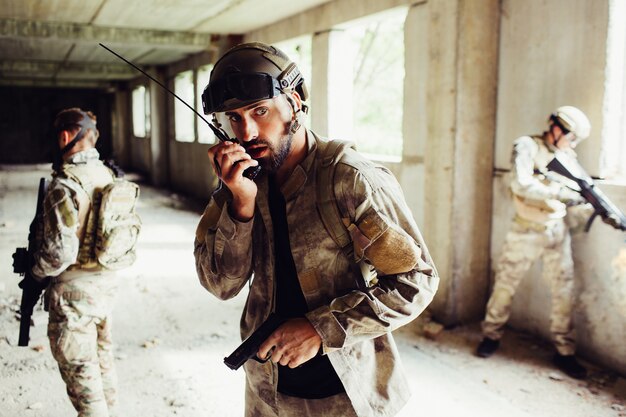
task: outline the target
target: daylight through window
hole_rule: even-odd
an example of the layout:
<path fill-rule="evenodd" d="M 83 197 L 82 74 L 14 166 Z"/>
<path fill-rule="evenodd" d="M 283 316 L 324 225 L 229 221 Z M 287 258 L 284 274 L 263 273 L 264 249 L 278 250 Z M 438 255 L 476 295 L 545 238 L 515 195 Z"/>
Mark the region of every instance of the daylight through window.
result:
<path fill-rule="evenodd" d="M 196 116 L 191 110 L 178 100 L 174 100 L 174 106 L 175 140 L 182 142 L 194 142 L 195 138 L 194 125 Z M 194 97 L 193 71 L 189 70 L 176 75 L 174 82 L 174 91 L 181 99 L 188 103 L 194 103 Z"/>

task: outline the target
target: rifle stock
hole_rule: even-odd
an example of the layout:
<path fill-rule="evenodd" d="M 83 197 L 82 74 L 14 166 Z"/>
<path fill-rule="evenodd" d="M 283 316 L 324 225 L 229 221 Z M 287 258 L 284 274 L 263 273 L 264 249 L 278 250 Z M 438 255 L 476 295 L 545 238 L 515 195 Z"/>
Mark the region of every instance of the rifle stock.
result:
<path fill-rule="evenodd" d="M 224 358 L 224 363 L 231 369 L 236 370 L 240 368 L 247 360 L 252 358 L 258 362 L 263 363 L 267 362 L 271 356 L 271 354 L 264 360 L 258 358 L 256 355 L 260 345 L 282 324 L 287 320 L 273 313 L 271 313 L 265 322 L 262 323 L 249 337 L 244 340 L 240 346 L 235 349 L 228 357 Z"/>
<path fill-rule="evenodd" d="M 43 217 L 43 203 L 47 190 L 47 179 L 41 178 L 39 184 L 36 213 L 29 227 L 28 244 L 28 248 L 17 248 L 12 256 L 13 258 L 13 271 L 25 277 L 18 285 L 22 290 L 22 294 L 20 306 L 20 328 L 18 342 L 18 346 L 28 346 L 29 340 L 31 318 L 35 307 L 42 293 L 48 285 L 49 278 L 39 281 L 32 275 L 31 268 L 33 264 L 34 255 L 37 245 L 37 232 Z"/>
<path fill-rule="evenodd" d="M 604 219 L 611 217 L 615 220 L 615 228 L 626 232 L 626 215 L 614 204 L 610 200 L 601 190 L 596 187 L 592 179 L 577 162 L 561 154 L 556 154 L 553 160 L 547 166 L 548 169 L 557 173 L 575 182 L 581 190 L 575 190 L 579 192 L 583 198 L 593 206 L 594 212 L 585 226 L 585 231 L 589 230 L 595 218 L 599 215 Z"/>

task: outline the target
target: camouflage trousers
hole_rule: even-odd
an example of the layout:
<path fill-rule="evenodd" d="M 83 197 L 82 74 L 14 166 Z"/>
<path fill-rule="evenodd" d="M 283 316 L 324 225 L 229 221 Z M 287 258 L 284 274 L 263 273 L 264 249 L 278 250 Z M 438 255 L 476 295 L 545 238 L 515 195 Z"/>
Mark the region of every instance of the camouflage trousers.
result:
<path fill-rule="evenodd" d="M 79 271 L 66 272 L 54 280 L 49 290 L 49 314 L 48 334 L 52 354 L 58 364 L 61 375 L 66 385 L 68 395 L 79 417 L 113 417 L 116 403 L 116 389 L 117 379 L 114 367 L 114 359 L 112 350 L 111 329 L 112 322 L 111 310 L 117 284 L 116 274 L 111 272 L 91 272 Z"/>
<path fill-rule="evenodd" d="M 249 381 L 246 379 L 245 413 L 245 417 L 357 417 L 350 400 L 346 394 L 344 393 L 321 399 L 306 399 L 288 396 L 277 392 L 276 409 L 264 402 L 254 391 L 249 385 Z"/>
<path fill-rule="evenodd" d="M 552 303 L 550 316 L 551 324 L 550 330 L 555 347 L 560 354 L 571 355 L 575 350 L 575 336 L 571 318 L 574 300 L 574 271 L 569 230 L 563 221 L 558 221 L 544 228 L 539 224 L 515 221 L 507 235 L 500 259 L 496 267 L 494 287 L 487 305 L 486 317 L 482 324 L 483 336 L 499 341 L 503 332 L 503 327 L 510 317 L 513 297 L 519 284 L 536 259 L 541 256 L 543 263 L 543 277 L 551 286 Z"/>

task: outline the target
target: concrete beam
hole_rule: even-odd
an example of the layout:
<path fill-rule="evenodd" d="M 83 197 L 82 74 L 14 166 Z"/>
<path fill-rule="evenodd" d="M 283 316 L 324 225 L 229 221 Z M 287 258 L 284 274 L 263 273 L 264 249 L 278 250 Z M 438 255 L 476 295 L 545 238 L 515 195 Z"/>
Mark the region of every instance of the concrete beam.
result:
<path fill-rule="evenodd" d="M 49 22 L 25 20 L 5 19 L 0 19 L 0 37 L 21 38 L 31 39 L 35 38 L 64 40 L 76 43 L 96 43 L 101 42 L 106 44 L 142 47 L 176 49 L 182 52 L 196 52 L 214 48 L 213 43 L 217 41 L 217 36 L 205 33 L 199 33 L 142 29 L 135 29 L 97 26 L 89 24 Z"/>
<path fill-rule="evenodd" d="M 0 72 L 7 78 L 11 78 L 10 74 L 18 74 L 20 78 L 30 77 L 55 78 L 64 73 L 70 73 L 74 79 L 129 79 L 137 76 L 137 72 L 131 67 L 125 64 L 110 64 L 96 63 L 74 62 L 34 61 L 26 60 L 16 60 L 10 61 L 4 60 L 0 62 Z"/>
<path fill-rule="evenodd" d="M 346 22 L 398 7 L 406 7 L 426 2 L 428 0 L 378 0 L 374 1 L 352 0 L 337 0 L 328 2 L 307 11 L 271 24 L 262 28 L 248 32 L 245 36 L 246 41 L 258 40 L 269 43 L 273 43 L 303 35 L 326 31 L 336 27 Z"/>
<path fill-rule="evenodd" d="M 65 88 L 70 89 L 74 88 L 81 89 L 100 89 L 107 90 L 115 88 L 115 83 L 111 81 L 97 80 L 71 80 L 63 79 L 41 78 L 0 78 L 0 86 L 17 87 L 31 87 L 54 88 Z"/>

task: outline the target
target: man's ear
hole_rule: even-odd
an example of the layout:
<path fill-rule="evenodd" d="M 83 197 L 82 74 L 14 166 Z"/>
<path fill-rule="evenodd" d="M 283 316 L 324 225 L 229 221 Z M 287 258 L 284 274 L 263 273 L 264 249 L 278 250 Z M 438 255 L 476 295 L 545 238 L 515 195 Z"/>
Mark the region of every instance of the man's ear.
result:
<path fill-rule="evenodd" d="M 63 130 L 59 132 L 58 137 L 59 141 L 62 146 L 63 147 L 67 146 L 67 145 L 71 140 L 72 139 L 70 134 L 67 130 Z"/>
<path fill-rule="evenodd" d="M 291 92 L 291 96 L 294 100 L 296 105 L 296 109 L 301 110 L 302 110 L 302 100 L 299 94 L 296 90 L 294 90 Z"/>

